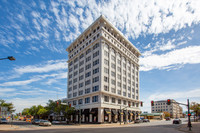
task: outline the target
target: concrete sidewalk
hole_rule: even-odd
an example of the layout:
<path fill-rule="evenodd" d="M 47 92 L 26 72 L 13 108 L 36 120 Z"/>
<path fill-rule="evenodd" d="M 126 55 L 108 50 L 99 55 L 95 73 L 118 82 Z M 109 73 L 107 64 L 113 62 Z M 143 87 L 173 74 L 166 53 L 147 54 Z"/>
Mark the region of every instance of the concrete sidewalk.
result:
<path fill-rule="evenodd" d="M 180 126 L 178 130 L 181 131 L 189 133 L 200 133 L 200 122 L 192 122 L 192 127 L 190 132 L 189 129 L 187 126 L 187 124 L 184 124 Z"/>

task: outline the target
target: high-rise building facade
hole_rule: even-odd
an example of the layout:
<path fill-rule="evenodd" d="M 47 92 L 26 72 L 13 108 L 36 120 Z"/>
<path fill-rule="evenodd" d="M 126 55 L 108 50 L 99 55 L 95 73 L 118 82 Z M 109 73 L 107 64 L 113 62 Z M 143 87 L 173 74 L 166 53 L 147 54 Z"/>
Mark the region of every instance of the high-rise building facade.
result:
<path fill-rule="evenodd" d="M 167 100 L 154 101 L 154 106 L 151 106 L 151 112 L 154 113 L 166 112 L 170 113 L 170 117 L 175 118 L 179 118 L 183 116 L 183 112 L 182 110 L 183 110 L 181 106 L 178 104 L 177 104 L 175 100 L 171 99 L 171 104 L 169 105 L 167 105 Z"/>
<path fill-rule="evenodd" d="M 68 94 L 67 102 L 76 108 L 76 110 L 81 110 L 80 114 L 78 113 L 74 115 L 72 119 L 79 122 L 79 115 L 82 122 L 100 123 L 109 122 L 113 122 L 126 121 L 131 121 L 135 119 L 139 115 L 141 111 L 139 107 L 140 106 L 139 93 L 139 64 L 138 64 L 140 53 L 136 47 L 129 41 L 124 37 L 122 33 L 115 28 L 111 23 L 106 20 L 104 16 L 101 16 L 91 25 L 67 48 L 68 56 L 68 85 L 67 96 Z"/>

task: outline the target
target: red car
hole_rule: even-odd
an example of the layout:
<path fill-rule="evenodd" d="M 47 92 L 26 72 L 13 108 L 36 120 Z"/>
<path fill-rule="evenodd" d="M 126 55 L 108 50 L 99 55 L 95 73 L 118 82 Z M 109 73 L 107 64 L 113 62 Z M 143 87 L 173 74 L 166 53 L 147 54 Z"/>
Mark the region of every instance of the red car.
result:
<path fill-rule="evenodd" d="M 167 116 L 166 121 L 170 121 L 171 119 L 172 118 L 168 117 Z"/>

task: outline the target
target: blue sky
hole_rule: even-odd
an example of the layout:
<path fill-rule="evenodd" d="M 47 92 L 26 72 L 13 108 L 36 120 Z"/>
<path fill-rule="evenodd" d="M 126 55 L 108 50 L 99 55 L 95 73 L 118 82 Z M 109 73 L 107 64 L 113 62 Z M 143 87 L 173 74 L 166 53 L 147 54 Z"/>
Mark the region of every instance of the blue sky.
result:
<path fill-rule="evenodd" d="M 93 0 L 87 1 L 71 1 L 61 0 L 57 1 L 43 0 L 0 0 L 0 57 L 14 56 L 16 61 L 0 60 L 0 99 L 4 99 L 9 102 L 13 102 L 16 108 L 17 113 L 26 107 L 40 104 L 44 105 L 50 99 L 65 98 L 67 90 L 67 65 L 68 55 L 65 50 L 70 44 L 74 40 L 94 21 L 102 14 L 117 28 L 139 49 L 142 54 L 140 58 L 140 98 L 144 103 L 143 111 L 150 111 L 150 100 L 160 100 L 172 98 L 180 102 L 186 103 L 188 97 L 191 101 L 200 102 L 200 29 L 200 1 L 181 0 L 172 2 L 164 0 L 153 1 L 145 0 L 138 0 L 134 1 L 130 0 L 111 0 L 97 1 Z"/>

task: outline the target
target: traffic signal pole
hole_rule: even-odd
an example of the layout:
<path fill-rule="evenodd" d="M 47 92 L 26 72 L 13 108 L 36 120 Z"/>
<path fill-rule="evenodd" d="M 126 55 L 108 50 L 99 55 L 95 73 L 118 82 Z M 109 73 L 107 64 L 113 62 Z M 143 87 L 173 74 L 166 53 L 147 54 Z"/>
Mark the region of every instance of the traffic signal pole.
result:
<path fill-rule="evenodd" d="M 169 99 L 168 98 L 167 103 L 169 106 L 172 102 L 173 103 L 184 105 L 188 107 L 188 123 L 189 131 L 191 131 L 191 127 L 192 127 L 190 116 L 191 118 L 190 107 L 189 99 L 187 99 L 187 104 L 180 103 L 178 102 L 174 102 Z"/>
<path fill-rule="evenodd" d="M 188 123 L 189 131 L 191 131 L 191 126 L 192 128 L 190 117 L 191 115 L 188 115 Z M 189 99 L 187 99 L 188 112 L 188 114 L 190 114 L 190 108 L 189 103 Z"/>

